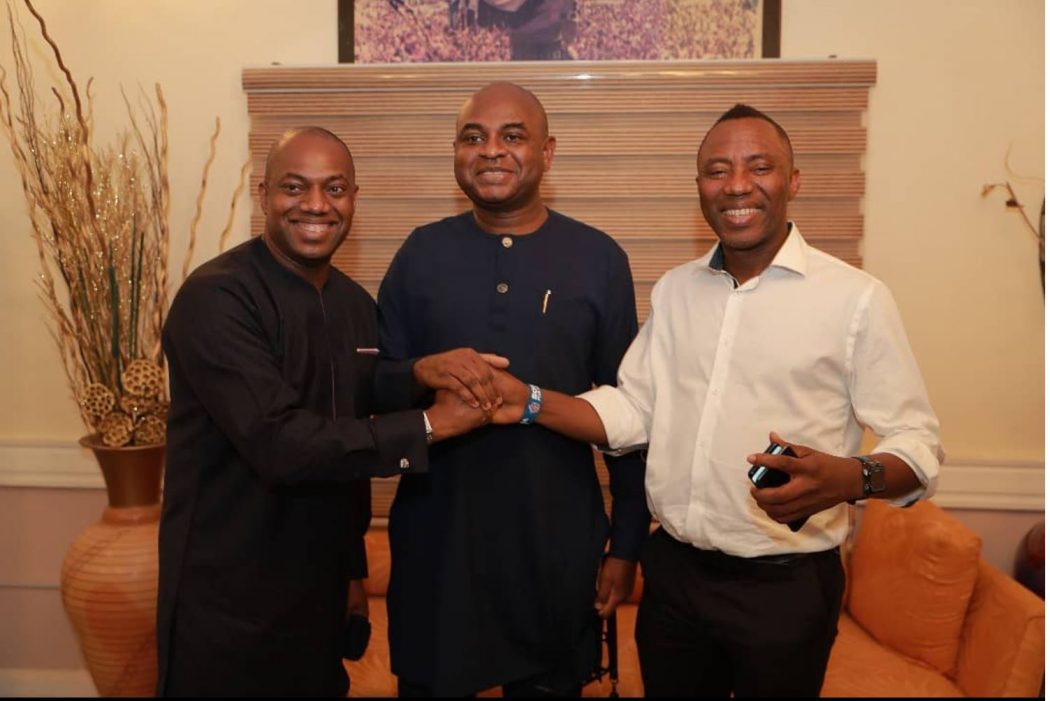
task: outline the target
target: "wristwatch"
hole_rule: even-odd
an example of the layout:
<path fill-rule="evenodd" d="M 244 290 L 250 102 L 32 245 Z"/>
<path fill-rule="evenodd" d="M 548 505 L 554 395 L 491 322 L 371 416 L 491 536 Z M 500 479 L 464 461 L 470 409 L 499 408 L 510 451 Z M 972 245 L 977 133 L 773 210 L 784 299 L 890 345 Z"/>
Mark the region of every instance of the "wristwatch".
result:
<path fill-rule="evenodd" d="M 883 464 L 871 456 L 854 456 L 854 459 L 860 462 L 862 467 L 863 493 L 862 499 L 866 499 L 872 496 L 884 492 L 886 488 L 885 477 L 885 470 Z M 849 499 L 848 503 L 853 504 L 858 500 L 856 499 Z"/>
<path fill-rule="evenodd" d="M 425 436 L 426 444 L 429 445 L 433 442 L 433 432 L 431 424 L 425 411 L 423 411 L 422 414 L 424 423 L 425 431 Z"/>

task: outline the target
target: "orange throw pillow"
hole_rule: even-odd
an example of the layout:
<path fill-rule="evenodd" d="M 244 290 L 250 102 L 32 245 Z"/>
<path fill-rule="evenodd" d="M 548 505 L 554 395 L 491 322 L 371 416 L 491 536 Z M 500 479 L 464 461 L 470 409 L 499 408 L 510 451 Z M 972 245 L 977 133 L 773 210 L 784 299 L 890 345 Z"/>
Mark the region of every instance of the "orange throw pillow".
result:
<path fill-rule="evenodd" d="M 922 661 L 949 677 L 954 676 L 962 628 L 977 577 L 981 546 L 980 538 L 930 501 L 922 501 L 908 508 L 897 508 L 879 500 L 872 500 L 865 506 L 859 534 L 851 560 L 848 609 L 853 618 L 877 640 L 909 657 Z"/>

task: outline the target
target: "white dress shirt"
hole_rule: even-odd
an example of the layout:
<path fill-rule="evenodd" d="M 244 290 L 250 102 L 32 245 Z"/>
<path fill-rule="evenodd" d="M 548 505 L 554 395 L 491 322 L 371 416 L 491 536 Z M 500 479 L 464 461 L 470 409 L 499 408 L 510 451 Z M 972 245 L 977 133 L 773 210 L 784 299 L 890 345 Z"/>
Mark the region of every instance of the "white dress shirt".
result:
<path fill-rule="evenodd" d="M 844 503 L 813 515 L 797 534 L 768 517 L 751 498 L 746 455 L 763 452 L 773 429 L 785 440 L 838 456 L 858 455 L 865 425 L 881 438 L 874 451 L 897 455 L 911 467 L 924 487 L 896 502 L 903 504 L 933 493 L 942 456 L 938 425 L 890 291 L 872 276 L 809 246 L 795 226 L 767 270 L 739 286 L 721 266 L 722 253 L 717 245 L 700 259 L 668 271 L 652 290 L 652 312 L 620 364 L 617 387 L 602 386 L 579 396 L 593 405 L 604 424 L 611 449 L 648 444 L 646 491 L 651 511 L 670 535 L 693 546 L 745 557 L 826 550 L 842 542 L 849 526 Z"/>

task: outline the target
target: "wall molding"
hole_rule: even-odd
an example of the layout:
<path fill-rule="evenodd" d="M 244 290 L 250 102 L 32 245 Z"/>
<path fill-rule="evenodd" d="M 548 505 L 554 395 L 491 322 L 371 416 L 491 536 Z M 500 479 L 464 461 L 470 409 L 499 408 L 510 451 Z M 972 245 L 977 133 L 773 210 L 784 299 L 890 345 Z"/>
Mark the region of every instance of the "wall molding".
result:
<path fill-rule="evenodd" d="M 105 485 L 98 464 L 90 450 L 82 447 L 77 442 L 47 441 L 32 442 L 24 441 L 0 441 L 0 487 L 75 488 L 103 489 Z"/>
<path fill-rule="evenodd" d="M 934 501 L 945 508 L 1021 511 L 1044 511 L 1045 462 L 1032 460 L 974 460 L 956 459 L 942 466 L 939 486 Z M 105 484 L 92 453 L 75 442 L 49 441 L 0 441 L 0 487 L 103 489 Z"/>
<path fill-rule="evenodd" d="M 939 484 L 933 501 L 945 508 L 1021 511 L 1045 511 L 1045 464 L 1041 461 L 1017 460 L 970 460 L 960 459 L 948 461 L 941 469 Z"/>

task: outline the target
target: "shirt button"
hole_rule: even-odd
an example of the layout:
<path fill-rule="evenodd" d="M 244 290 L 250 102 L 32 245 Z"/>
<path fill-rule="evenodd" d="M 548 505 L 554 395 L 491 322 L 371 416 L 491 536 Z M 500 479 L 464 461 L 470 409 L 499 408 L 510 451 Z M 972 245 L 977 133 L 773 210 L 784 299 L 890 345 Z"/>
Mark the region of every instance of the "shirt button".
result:
<path fill-rule="evenodd" d="M 509 248 L 513 246 L 513 239 L 509 236 L 504 236 L 501 241 L 503 248 Z"/>
<path fill-rule="evenodd" d="M 408 470 L 410 466 L 410 461 L 406 458 L 402 457 L 399 462 L 399 466 L 401 470 Z"/>
<path fill-rule="evenodd" d="M 497 292 L 501 294 L 506 294 L 509 289 L 509 285 L 501 282 L 496 287 Z"/>

